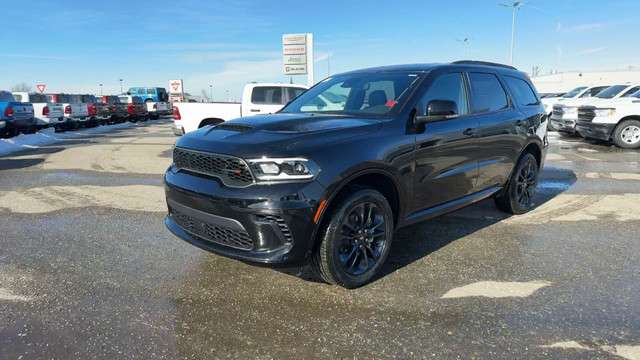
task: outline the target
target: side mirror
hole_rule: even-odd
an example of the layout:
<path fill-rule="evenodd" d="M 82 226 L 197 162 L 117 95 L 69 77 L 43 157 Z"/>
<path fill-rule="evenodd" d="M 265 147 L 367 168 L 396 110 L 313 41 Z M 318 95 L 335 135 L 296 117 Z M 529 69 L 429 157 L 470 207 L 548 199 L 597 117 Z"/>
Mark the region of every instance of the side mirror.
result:
<path fill-rule="evenodd" d="M 427 115 L 425 116 L 416 116 L 416 122 L 421 123 L 426 123 L 442 121 L 458 117 L 458 110 L 456 101 L 444 100 L 432 100 L 428 103 L 426 111 Z"/>

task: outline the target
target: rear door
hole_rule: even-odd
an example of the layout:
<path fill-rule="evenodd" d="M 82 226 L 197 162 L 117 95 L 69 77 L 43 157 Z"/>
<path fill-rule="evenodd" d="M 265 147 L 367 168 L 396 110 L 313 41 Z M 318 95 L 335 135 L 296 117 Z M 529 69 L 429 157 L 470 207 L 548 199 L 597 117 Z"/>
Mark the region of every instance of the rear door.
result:
<path fill-rule="evenodd" d="M 459 71 L 440 73 L 427 86 L 427 90 L 420 100 L 419 109 L 426 114 L 428 102 L 434 100 L 445 100 L 454 101 L 457 105 L 458 117 L 438 122 L 424 124 L 424 128 L 418 125 L 416 131 L 415 174 L 414 213 L 459 199 L 474 193 L 478 174 L 477 154 L 478 142 L 477 136 L 478 120 L 469 113 L 468 86 L 465 74 Z"/>
<path fill-rule="evenodd" d="M 248 106 L 248 112 L 243 111 L 242 116 L 248 116 L 274 113 L 280 110 L 286 103 L 286 99 L 285 88 L 281 86 L 255 86 L 253 89 Z"/>
<path fill-rule="evenodd" d="M 514 99 L 510 97 L 503 79 L 495 71 L 469 72 L 471 92 L 472 113 L 476 114 L 480 124 L 479 151 L 479 173 L 477 189 L 479 191 L 502 185 L 506 182 L 523 146 L 526 141 L 529 128 L 534 120 L 528 118 L 527 114 L 519 108 Z M 536 107 L 541 107 L 536 96 L 534 94 L 532 99 L 526 97 L 520 98 L 518 102 L 527 101 L 527 106 Z M 537 119 L 539 125 L 541 119 Z"/>

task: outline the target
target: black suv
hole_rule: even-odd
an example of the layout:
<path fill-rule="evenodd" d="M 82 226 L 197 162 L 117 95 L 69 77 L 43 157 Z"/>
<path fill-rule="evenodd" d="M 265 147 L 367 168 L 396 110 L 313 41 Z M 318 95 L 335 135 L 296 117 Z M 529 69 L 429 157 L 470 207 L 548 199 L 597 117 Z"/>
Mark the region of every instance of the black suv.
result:
<path fill-rule="evenodd" d="M 358 287 L 372 280 L 388 256 L 394 233 L 398 228 L 455 210 L 492 196 L 498 208 L 511 214 L 522 214 L 530 208 L 547 147 L 546 115 L 536 90 L 526 75 L 509 66 L 482 62 L 462 61 L 449 64 L 430 64 L 383 67 L 349 72 L 325 79 L 298 97 L 276 114 L 241 118 L 190 133 L 177 140 L 173 155 L 173 163 L 165 174 L 167 204 L 170 210 L 165 224 L 177 236 L 203 249 L 240 260 L 270 264 L 309 261 L 315 272 L 327 282 L 349 288 Z"/>

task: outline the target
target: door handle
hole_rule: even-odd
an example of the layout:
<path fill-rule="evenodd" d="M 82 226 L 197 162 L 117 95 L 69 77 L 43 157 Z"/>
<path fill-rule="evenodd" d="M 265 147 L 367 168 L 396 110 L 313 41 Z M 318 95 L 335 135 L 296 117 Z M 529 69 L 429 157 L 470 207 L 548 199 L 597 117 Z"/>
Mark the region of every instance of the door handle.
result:
<path fill-rule="evenodd" d="M 257 109 L 250 109 L 251 112 L 258 112 L 261 110 Z"/>
<path fill-rule="evenodd" d="M 463 133 L 464 135 L 469 136 L 474 136 L 478 134 L 478 133 L 477 129 L 469 128 L 463 131 Z"/>

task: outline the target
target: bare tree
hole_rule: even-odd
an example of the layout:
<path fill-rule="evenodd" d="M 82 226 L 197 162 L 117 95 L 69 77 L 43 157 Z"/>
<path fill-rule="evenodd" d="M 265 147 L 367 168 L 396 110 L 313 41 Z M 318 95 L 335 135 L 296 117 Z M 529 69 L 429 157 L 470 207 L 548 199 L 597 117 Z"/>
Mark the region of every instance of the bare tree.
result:
<path fill-rule="evenodd" d="M 205 89 L 202 89 L 201 92 L 201 94 L 205 102 L 212 102 L 212 101 L 209 94 L 208 93 Z"/>
<path fill-rule="evenodd" d="M 16 92 L 29 92 L 33 91 L 33 87 L 25 82 L 20 82 L 22 83 L 15 84 L 11 89 L 11 91 Z"/>

